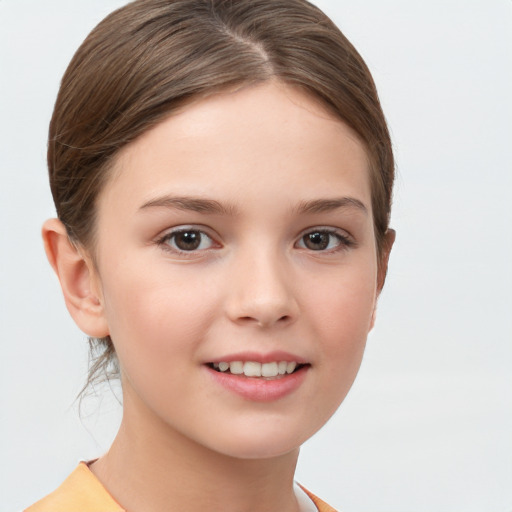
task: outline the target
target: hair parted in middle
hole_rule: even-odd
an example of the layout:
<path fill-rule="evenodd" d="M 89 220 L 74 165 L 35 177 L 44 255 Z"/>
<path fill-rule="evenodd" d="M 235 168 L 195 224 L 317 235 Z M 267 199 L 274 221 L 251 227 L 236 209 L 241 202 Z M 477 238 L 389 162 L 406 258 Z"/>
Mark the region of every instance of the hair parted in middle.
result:
<path fill-rule="evenodd" d="M 108 179 L 118 151 L 145 132 L 192 101 L 216 93 L 270 80 L 276 80 L 301 89 L 320 102 L 335 116 L 347 124 L 360 138 L 368 153 L 373 216 L 378 253 L 381 254 L 389 222 L 394 174 L 393 152 L 387 126 L 370 72 L 355 48 L 324 13 L 306 0 L 136 0 L 110 14 L 89 35 L 75 54 L 63 78 L 50 125 L 48 155 L 50 184 L 58 215 L 73 242 L 87 249 L 94 260 L 97 198 Z M 89 372 L 89 383 L 100 379 L 109 368 L 114 375 L 117 369 L 114 347 L 110 338 L 90 339 L 91 351 L 99 354 Z"/>

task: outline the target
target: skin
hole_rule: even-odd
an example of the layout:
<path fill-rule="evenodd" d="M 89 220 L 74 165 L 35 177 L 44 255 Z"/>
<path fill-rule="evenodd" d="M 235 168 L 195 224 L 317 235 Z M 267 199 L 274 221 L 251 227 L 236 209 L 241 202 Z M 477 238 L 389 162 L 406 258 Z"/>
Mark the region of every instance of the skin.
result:
<path fill-rule="evenodd" d="M 61 281 L 67 306 L 78 325 L 91 336 L 111 335 L 120 361 L 124 399 L 124 414 L 120 430 L 111 450 L 91 467 L 113 496 L 128 510 L 162 511 L 174 504 L 176 510 L 297 511 L 291 485 L 300 445 L 323 425 L 343 401 L 359 369 L 368 332 L 373 326 L 376 303 L 390 250 L 385 251 L 383 265 L 378 265 L 372 217 L 368 162 L 365 148 L 351 129 L 302 92 L 276 81 L 199 99 L 121 150 L 112 176 L 99 197 L 97 235 L 94 254 L 70 244 L 59 221 L 48 220 L 43 231 L 48 256 Z M 251 401 L 219 385 L 205 364 L 245 350 L 264 355 L 279 349 L 295 355 L 309 364 L 300 387 L 281 398 L 267 402 Z M 186 229 L 202 239 L 196 250 L 179 251 L 176 229 Z M 305 235 L 320 232 L 324 244 L 307 245 Z M 210 201 L 215 211 L 200 210 L 190 198 Z"/>

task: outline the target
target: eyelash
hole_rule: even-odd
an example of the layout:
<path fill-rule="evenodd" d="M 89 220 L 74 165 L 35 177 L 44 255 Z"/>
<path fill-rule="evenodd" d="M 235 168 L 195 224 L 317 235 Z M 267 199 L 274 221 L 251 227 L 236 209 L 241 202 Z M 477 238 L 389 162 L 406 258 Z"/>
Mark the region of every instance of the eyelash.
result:
<path fill-rule="evenodd" d="M 191 227 L 181 227 L 173 231 L 166 233 L 155 242 L 166 251 L 185 256 L 189 256 L 212 249 L 216 244 L 215 240 L 202 229 Z M 302 249 L 313 252 L 331 254 L 346 250 L 357 245 L 352 238 L 334 229 L 324 228 L 312 228 L 302 233 L 295 245 Z M 177 247 L 175 243 L 176 237 L 182 234 L 189 234 L 200 235 L 198 247 L 192 248 L 188 250 Z M 314 235 L 327 235 L 331 238 L 328 242 L 327 248 L 315 250 L 307 246 L 306 237 Z M 210 246 L 206 248 L 200 248 L 205 238 L 210 241 Z M 333 248 L 328 248 L 332 241 L 332 236 L 337 239 L 337 245 Z M 174 248 L 169 244 L 174 240 Z M 217 244 L 218 248 L 221 245 Z"/>
<path fill-rule="evenodd" d="M 169 252 L 186 256 L 191 255 L 200 251 L 207 251 L 213 247 L 210 247 L 201 249 L 200 246 L 206 237 L 210 241 L 212 246 L 216 244 L 213 238 L 204 231 L 198 228 L 190 227 L 181 227 L 177 229 L 166 233 L 155 242 L 165 250 Z M 174 247 L 170 247 L 170 242 L 174 240 L 181 234 L 193 234 L 200 234 L 199 246 L 200 247 L 188 250 L 179 248 L 174 243 Z"/>
<path fill-rule="evenodd" d="M 308 230 L 302 234 L 296 244 L 303 243 L 303 249 L 313 252 L 324 253 L 331 254 L 346 250 L 350 248 L 355 247 L 356 243 L 351 237 L 335 229 L 325 228 L 314 228 Z M 318 235 L 318 234 L 333 237 L 337 239 L 337 244 L 334 248 L 318 250 L 311 249 L 307 247 L 305 241 L 307 236 Z M 327 242 L 330 244 L 331 241 Z"/>

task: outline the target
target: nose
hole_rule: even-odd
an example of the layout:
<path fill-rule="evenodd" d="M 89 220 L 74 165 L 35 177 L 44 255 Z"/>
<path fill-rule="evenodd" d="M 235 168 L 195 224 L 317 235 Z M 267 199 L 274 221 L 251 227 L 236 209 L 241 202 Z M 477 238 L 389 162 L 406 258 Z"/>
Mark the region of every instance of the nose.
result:
<path fill-rule="evenodd" d="M 252 325 L 264 328 L 288 325 L 294 322 L 298 316 L 298 304 L 294 290 L 292 270 L 284 257 L 280 258 L 269 251 L 258 251 L 258 253 L 245 258 L 240 258 L 231 270 L 228 283 L 228 297 L 226 301 L 226 312 L 231 321 L 241 325 Z"/>

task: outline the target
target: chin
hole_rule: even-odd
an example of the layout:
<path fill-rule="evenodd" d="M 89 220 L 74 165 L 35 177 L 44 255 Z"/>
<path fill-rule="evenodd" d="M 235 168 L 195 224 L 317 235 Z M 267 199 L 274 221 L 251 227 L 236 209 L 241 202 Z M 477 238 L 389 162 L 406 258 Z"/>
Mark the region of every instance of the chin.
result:
<path fill-rule="evenodd" d="M 301 444 L 291 443 L 277 443 L 273 440 L 265 443 L 253 443 L 244 442 L 234 446 L 233 445 L 224 447 L 221 452 L 230 457 L 238 459 L 251 460 L 256 460 L 271 459 L 284 456 L 298 452 Z"/>
<path fill-rule="evenodd" d="M 301 446 L 317 429 L 311 432 L 296 431 L 290 426 L 281 425 L 276 428 L 267 429 L 261 428 L 243 429 L 239 429 L 235 432 L 224 431 L 224 435 L 217 437 L 212 435 L 208 441 L 208 447 L 217 452 L 233 458 L 257 460 L 258 459 L 267 459 L 296 454 Z"/>

